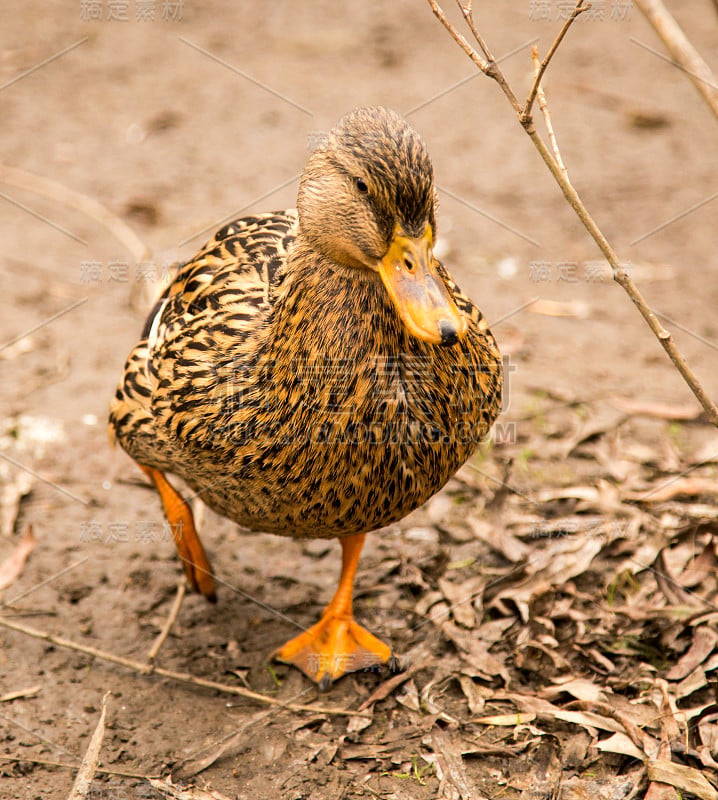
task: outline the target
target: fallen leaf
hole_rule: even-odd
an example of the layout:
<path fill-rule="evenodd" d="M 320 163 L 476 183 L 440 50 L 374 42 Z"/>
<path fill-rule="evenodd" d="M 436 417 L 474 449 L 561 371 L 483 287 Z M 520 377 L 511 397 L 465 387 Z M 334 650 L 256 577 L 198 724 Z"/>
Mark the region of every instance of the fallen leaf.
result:
<path fill-rule="evenodd" d="M 702 414 L 702 409 L 696 403 L 679 405 L 637 400 L 620 397 L 613 397 L 608 400 L 614 407 L 628 414 L 648 416 L 660 419 L 686 421 L 697 419 Z"/>
<path fill-rule="evenodd" d="M 694 628 L 692 642 L 688 650 L 669 671 L 666 677 L 670 680 L 680 680 L 686 677 L 708 658 L 714 651 L 718 642 L 718 632 L 708 626 L 702 625 Z"/>
<path fill-rule="evenodd" d="M 505 529 L 475 516 L 470 516 L 467 520 L 476 538 L 485 542 L 493 549 L 500 553 L 509 561 L 513 563 L 520 561 L 526 557 L 529 547 Z"/>
<path fill-rule="evenodd" d="M 547 540 L 545 547 L 531 549 L 525 571 L 529 577 L 523 573 L 515 575 L 515 581 L 505 581 L 501 590 L 492 598 L 490 606 L 503 599 L 515 603 L 524 622 L 530 618 L 529 605 L 533 595 L 545 592 L 553 586 L 562 586 L 574 577 L 587 571 L 596 555 L 600 552 L 604 544 L 603 540 L 599 538 L 586 539 L 578 536 L 565 536 L 557 539 Z"/>
<path fill-rule="evenodd" d="M 179 762 L 172 770 L 171 778 L 175 781 L 187 780 L 205 770 L 226 754 L 236 751 L 246 739 L 246 730 L 253 726 L 275 712 L 275 708 L 270 708 L 265 710 L 254 713 L 239 726 L 228 735 Z"/>
<path fill-rule="evenodd" d="M 681 797 L 673 786 L 661 782 L 651 781 L 644 796 L 644 800 L 681 800 Z M 670 762 L 671 751 L 670 744 L 665 739 L 661 744 L 658 756 L 659 759 L 664 759 Z"/>
<path fill-rule="evenodd" d="M 645 759 L 645 753 L 637 747 L 630 737 L 621 731 L 617 731 L 607 739 L 597 742 L 595 746 L 599 750 L 605 752 L 610 752 L 626 756 L 630 756 L 641 761 Z"/>
<path fill-rule="evenodd" d="M 558 696 L 562 693 L 566 693 L 581 701 L 593 703 L 600 702 L 606 702 L 606 694 L 605 690 L 590 680 L 581 678 L 562 678 L 554 681 L 554 685 L 541 690 L 540 695 L 548 699 L 552 699 Z"/>
<path fill-rule="evenodd" d="M 659 503 L 667 501 L 679 496 L 686 496 L 691 497 L 705 495 L 718 495 L 718 481 L 712 479 L 695 476 L 672 479 L 657 488 L 644 491 L 627 493 L 626 499 L 647 503 Z"/>
<path fill-rule="evenodd" d="M 621 775 L 600 779 L 586 778 L 575 775 L 565 780 L 561 788 L 561 800 L 619 800 L 632 797 L 631 793 L 639 781 L 631 776 Z"/>
<path fill-rule="evenodd" d="M 708 435 L 702 439 L 699 449 L 694 452 L 690 458 L 690 462 L 694 464 L 700 464 L 715 463 L 718 459 L 718 434 L 714 430 L 712 435 Z"/>
<path fill-rule="evenodd" d="M 431 656 L 427 651 L 420 649 L 407 656 L 412 663 L 402 672 L 397 674 L 380 684 L 368 698 L 362 702 L 357 711 L 364 711 L 378 701 L 386 698 L 398 687 L 410 679 L 417 673 L 426 667 L 430 662 Z M 361 721 L 371 724 L 371 719 L 366 720 L 361 717 L 354 717 L 350 719 L 349 725 L 351 726 L 352 720 Z M 361 729 L 368 726 L 366 724 L 362 724 Z"/>
<path fill-rule="evenodd" d="M 590 308 L 587 303 L 580 301 L 557 301 L 540 298 L 535 300 L 525 308 L 530 312 L 553 317 L 564 317 L 587 318 L 590 312 Z"/>
<path fill-rule="evenodd" d="M 15 475 L 0 486 L 0 539 L 12 536 L 22 498 L 31 492 L 36 479 L 27 472 L 17 470 Z M 7 476 L 0 474 L 3 479 Z"/>
<path fill-rule="evenodd" d="M 563 709 L 547 701 L 533 696 L 504 691 L 495 693 L 494 700 L 508 700 L 516 705 L 524 713 L 534 713 L 536 717 L 551 720 L 560 720 L 585 727 L 592 733 L 599 729 L 615 732 L 624 732 L 624 728 L 618 721 L 591 711 L 576 711 Z"/>
<path fill-rule="evenodd" d="M 506 726 L 513 727 L 525 724 L 536 720 L 536 714 L 532 713 L 520 713 L 501 714 L 485 716 L 472 719 L 472 722 L 480 724 L 496 726 Z"/>
<path fill-rule="evenodd" d="M 477 638 L 474 634 L 459 628 L 454 623 L 446 621 L 441 626 L 441 630 L 456 646 L 461 656 L 487 680 L 497 675 L 501 677 L 507 686 L 510 680 L 507 667 L 503 661 L 489 652 L 489 646 Z"/>
<path fill-rule="evenodd" d="M 215 790 L 206 790 L 191 786 L 184 788 L 177 786 L 168 778 L 167 780 L 151 779 L 147 779 L 151 786 L 165 797 L 175 800 L 232 800 L 229 797 Z"/>
<path fill-rule="evenodd" d="M 107 701 L 111 692 L 107 691 L 103 697 L 100 718 L 92 735 L 86 752 L 83 758 L 70 794 L 67 800 L 83 800 L 88 797 L 93 779 L 98 765 L 105 731 L 105 720 L 107 708 Z"/>
<path fill-rule="evenodd" d="M 705 671 L 702 666 L 698 666 L 687 676 L 676 685 L 674 690 L 677 699 L 681 700 L 706 686 L 708 682 Z"/>
<path fill-rule="evenodd" d="M 692 767 L 665 760 L 648 761 L 647 768 L 648 780 L 668 784 L 675 787 L 685 794 L 692 794 L 703 800 L 718 800 L 718 791 L 714 788 L 700 771 Z"/>
<path fill-rule="evenodd" d="M 564 439 L 561 443 L 562 454 L 564 458 L 568 457 L 579 445 L 595 437 L 602 436 L 608 432 L 616 430 L 627 419 L 625 414 L 602 404 L 597 410 L 593 410 L 585 419 L 581 420 L 577 431 L 572 435 Z"/>
<path fill-rule="evenodd" d="M 477 800 L 480 796 L 477 791 L 476 786 L 470 783 L 464 767 L 461 747 L 456 738 L 443 730 L 434 730 L 431 735 L 431 740 L 435 750 L 435 764 L 440 783 L 438 796 L 445 797 L 445 784 L 448 783 L 458 791 L 461 800 Z"/>
<path fill-rule="evenodd" d="M 14 550 L 0 565 L 0 592 L 2 592 L 16 581 L 21 575 L 28 557 L 36 545 L 36 540 L 31 525 L 28 525 L 26 531 Z"/>
<path fill-rule="evenodd" d="M 483 711 L 487 698 L 491 696 L 491 692 L 478 684 L 468 675 L 460 674 L 458 677 L 461 688 L 466 698 L 469 709 L 472 714 L 477 714 Z"/>
<path fill-rule="evenodd" d="M 473 606 L 474 597 L 481 595 L 486 582 L 482 576 L 475 576 L 460 584 L 456 584 L 444 578 L 439 578 L 438 585 L 444 596 L 451 606 L 451 612 L 455 622 L 465 628 L 471 629 L 475 627 L 477 623 L 476 613 Z"/>
<path fill-rule="evenodd" d="M 8 702 L 16 699 L 32 697 L 38 695 L 42 688 L 42 685 L 36 685 L 28 688 L 9 692 L 0 696 L 0 702 Z"/>

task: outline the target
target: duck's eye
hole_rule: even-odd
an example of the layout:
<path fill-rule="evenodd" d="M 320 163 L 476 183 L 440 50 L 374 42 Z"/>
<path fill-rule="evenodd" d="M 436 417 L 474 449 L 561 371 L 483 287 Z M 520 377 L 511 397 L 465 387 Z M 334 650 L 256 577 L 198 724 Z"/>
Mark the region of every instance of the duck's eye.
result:
<path fill-rule="evenodd" d="M 362 194 L 368 194 L 368 186 L 366 182 L 361 178 L 355 178 L 355 185 L 358 192 Z"/>

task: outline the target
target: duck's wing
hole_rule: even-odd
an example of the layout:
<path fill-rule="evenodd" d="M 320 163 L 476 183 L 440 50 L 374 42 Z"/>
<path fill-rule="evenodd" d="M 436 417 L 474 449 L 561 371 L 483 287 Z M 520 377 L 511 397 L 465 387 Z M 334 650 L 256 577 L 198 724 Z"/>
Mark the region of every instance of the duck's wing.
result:
<path fill-rule="evenodd" d="M 187 326 L 197 327 L 198 336 L 202 335 L 196 324 L 198 320 L 208 321 L 214 311 L 216 322 L 226 322 L 240 330 L 251 329 L 256 320 L 271 308 L 274 292 L 281 280 L 288 253 L 296 237 L 297 225 L 296 211 L 291 210 L 240 218 L 227 224 L 188 262 L 179 268 L 174 278 L 161 295 L 147 318 L 141 339 L 147 338 L 151 352 L 161 352 L 160 342 L 173 340 L 178 333 L 185 339 Z"/>
<path fill-rule="evenodd" d="M 240 347 L 254 333 L 263 327 L 283 278 L 288 253 L 295 239 L 298 225 L 296 211 L 290 210 L 241 218 L 227 224 L 188 262 L 179 267 L 173 279 L 161 294 L 147 318 L 139 341 L 130 354 L 110 411 L 110 436 L 118 440 L 134 459 L 146 465 L 169 469 L 172 458 L 164 424 L 158 424 L 158 416 L 168 422 L 174 413 L 173 428 L 184 420 L 191 427 L 208 425 L 216 400 L 207 394 L 216 372 L 218 354 Z"/>

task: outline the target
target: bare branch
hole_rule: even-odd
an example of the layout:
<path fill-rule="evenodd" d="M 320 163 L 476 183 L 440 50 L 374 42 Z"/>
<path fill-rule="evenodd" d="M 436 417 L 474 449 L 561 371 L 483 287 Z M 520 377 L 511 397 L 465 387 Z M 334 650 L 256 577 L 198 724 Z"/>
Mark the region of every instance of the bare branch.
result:
<path fill-rule="evenodd" d="M 154 662 L 161 648 L 168 636 L 177 618 L 185 596 L 186 590 L 186 582 L 183 576 L 179 582 L 174 602 L 169 615 L 162 629 L 155 640 L 147 656 L 147 668 L 150 673 L 154 668 Z"/>
<path fill-rule="evenodd" d="M 436 0 L 427 0 L 434 14 L 472 61 L 483 73 L 497 81 L 502 90 L 509 100 L 517 113 L 521 114 L 521 107 L 517 98 L 508 84 L 492 55 L 485 46 L 480 36 L 477 40 L 484 53 L 489 55 L 487 61 L 474 49 L 448 19 L 445 13 Z M 471 19 L 471 3 L 464 6 L 459 3 L 462 13 Z M 470 26 L 475 28 L 472 19 Z"/>
<path fill-rule="evenodd" d="M 480 70 L 488 75 L 488 65 L 457 30 L 448 19 L 444 12 L 435 0 L 428 0 L 430 6 L 433 12 L 457 43 Z"/>
<path fill-rule="evenodd" d="M 370 717 L 369 713 L 333 707 L 326 707 L 318 705 L 301 705 L 283 701 L 242 687 L 225 684 L 195 676 L 189 673 L 182 673 L 154 666 L 151 673 L 179 682 L 211 689 L 224 693 L 240 696 L 264 704 L 283 707 L 288 710 L 332 715 Z M 120 656 L 27 626 L 4 617 L 0 617 L 0 626 L 7 628 L 34 638 L 50 642 L 57 646 L 84 653 L 103 660 L 118 664 L 140 674 L 147 674 L 147 664 Z"/>
<path fill-rule="evenodd" d="M 540 83 L 535 83 L 536 97 L 546 125 L 547 133 L 555 161 L 567 181 L 569 180 L 566 168 L 562 159 L 553 127 L 545 95 Z M 532 46 L 532 57 L 534 64 L 535 73 L 537 77 L 542 66 L 539 61 L 537 46 Z"/>
<path fill-rule="evenodd" d="M 543 76 L 550 62 L 570 27 L 579 15 L 590 8 L 591 6 L 583 6 L 584 0 L 578 0 L 576 6 L 569 17 L 565 22 L 559 33 L 552 44 L 547 54 L 541 63 L 540 67 L 535 76 L 534 82 L 529 93 L 523 112 L 523 117 L 530 118 L 532 107 L 538 91 Z"/>
<path fill-rule="evenodd" d="M 616 254 L 583 203 L 568 177 L 536 131 L 530 114 L 525 115 L 524 108 L 531 110 L 530 94 L 523 109 L 496 62 L 484 62 L 449 21 L 436 0 L 427 0 L 435 15 L 483 72 L 496 80 L 512 104 L 519 120 L 573 209 L 611 266 L 614 280 L 622 286 L 649 326 L 714 425 L 718 428 L 718 409 L 708 396 L 676 345 L 670 333 L 662 326 L 645 301 L 626 270 L 620 263 Z M 483 52 L 490 58 L 490 52 L 474 25 L 471 12 L 471 3 L 458 3 Z M 549 53 L 553 55 L 568 27 L 564 25 Z M 540 69 L 534 83 L 536 95 L 542 74 Z M 660 0 L 640 0 L 639 4 L 656 3 Z M 575 10 L 583 9 L 582 1 L 578 0 Z M 544 63 L 549 61 L 548 55 Z M 557 146 L 553 143 L 557 153 Z"/>
<path fill-rule="evenodd" d="M 653 27 L 665 45 L 676 65 L 686 73 L 713 113 L 718 119 L 718 87 L 716 79 L 708 65 L 693 46 L 661 0 L 636 0 L 636 4 Z M 715 1 L 718 8 L 718 0 Z"/>
<path fill-rule="evenodd" d="M 96 200 L 49 179 L 5 164 L 0 164 L 0 182 L 9 185 L 38 194 L 56 201 L 67 207 L 77 210 L 104 226 L 128 249 L 136 261 L 144 261 L 150 257 L 150 250 L 129 226 L 124 221 Z"/>

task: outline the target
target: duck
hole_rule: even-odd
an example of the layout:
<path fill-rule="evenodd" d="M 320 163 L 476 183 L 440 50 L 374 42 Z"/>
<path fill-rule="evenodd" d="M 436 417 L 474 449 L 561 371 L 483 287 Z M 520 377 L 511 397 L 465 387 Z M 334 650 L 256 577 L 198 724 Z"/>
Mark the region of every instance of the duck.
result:
<path fill-rule="evenodd" d="M 196 529 L 190 506 L 165 475 L 176 475 L 205 505 L 239 525 L 237 547 L 245 530 L 298 538 L 338 539 L 343 553 L 338 587 L 318 622 L 277 649 L 272 656 L 297 667 L 324 690 L 347 672 L 399 666 L 392 649 L 354 619 L 353 585 L 366 534 L 401 520 L 441 489 L 488 435 L 501 407 L 502 359 L 485 318 L 434 255 L 437 232 L 437 198 L 432 163 L 421 135 L 397 113 L 381 106 L 353 109 L 315 143 L 299 182 L 296 209 L 245 216 L 225 224 L 195 256 L 180 266 L 154 305 L 130 354 L 109 411 L 109 433 L 156 486 L 189 586 L 213 602 L 217 599 L 213 571 Z"/>

